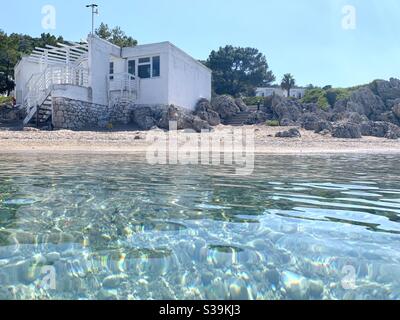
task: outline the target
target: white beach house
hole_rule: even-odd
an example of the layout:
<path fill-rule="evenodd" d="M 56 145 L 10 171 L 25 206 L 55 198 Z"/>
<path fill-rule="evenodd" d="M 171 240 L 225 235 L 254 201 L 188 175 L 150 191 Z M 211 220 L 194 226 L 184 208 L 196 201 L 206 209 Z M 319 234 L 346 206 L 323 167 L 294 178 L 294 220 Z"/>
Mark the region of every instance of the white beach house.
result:
<path fill-rule="evenodd" d="M 262 97 L 266 97 L 274 95 L 276 95 L 284 97 L 288 97 L 288 95 L 287 90 L 285 90 L 279 87 L 260 87 L 256 89 L 256 96 Z M 294 98 L 298 98 L 299 99 L 304 97 L 306 89 L 304 88 L 292 88 L 290 91 L 290 96 Z"/>
<path fill-rule="evenodd" d="M 27 116 L 24 122 L 26 125 L 31 119 L 40 118 L 42 122 L 52 117 L 54 110 L 54 102 L 56 98 L 63 98 L 83 102 L 91 108 L 101 108 L 105 106 L 110 109 L 117 105 L 125 104 L 136 105 L 168 105 L 172 104 L 186 109 L 193 110 L 198 100 L 202 98 L 211 99 L 211 70 L 169 42 L 165 42 L 121 48 L 94 35 L 89 35 L 87 43 L 81 44 L 73 43 L 69 45 L 63 44 L 38 48 L 30 55 L 22 58 L 15 68 L 16 94 L 17 104 L 24 105 L 27 109 Z"/>

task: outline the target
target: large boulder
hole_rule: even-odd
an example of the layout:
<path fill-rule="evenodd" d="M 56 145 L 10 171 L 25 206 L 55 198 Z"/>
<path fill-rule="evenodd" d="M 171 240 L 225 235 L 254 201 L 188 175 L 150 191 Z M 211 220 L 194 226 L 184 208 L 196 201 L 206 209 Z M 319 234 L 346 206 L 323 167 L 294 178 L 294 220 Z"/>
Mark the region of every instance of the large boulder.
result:
<path fill-rule="evenodd" d="M 184 110 L 177 107 L 171 104 L 162 114 L 160 119 L 157 124 L 159 128 L 166 129 L 166 130 L 170 129 L 170 122 L 177 122 L 177 130 L 188 129 L 192 129 L 197 132 L 201 132 L 201 130 L 210 130 L 211 128 L 207 121 L 205 121 L 196 116 L 190 114 Z"/>
<path fill-rule="evenodd" d="M 352 123 L 361 124 L 362 122 L 369 121 L 368 117 L 364 115 L 360 114 L 356 112 L 350 112 L 346 111 L 344 112 L 340 112 L 332 113 L 329 118 L 329 121 L 334 122 L 348 122 Z"/>
<path fill-rule="evenodd" d="M 296 122 L 298 121 L 302 114 L 303 109 L 302 105 L 298 101 L 290 99 L 287 99 L 283 100 L 275 106 L 271 107 L 274 115 L 280 122 L 284 119 Z"/>
<path fill-rule="evenodd" d="M 301 136 L 301 134 L 298 129 L 294 128 L 292 128 L 286 131 L 280 132 L 278 132 L 275 136 L 275 137 L 282 138 L 300 138 Z"/>
<path fill-rule="evenodd" d="M 400 137 L 400 127 L 388 122 L 378 121 L 369 121 L 361 124 L 361 132 L 363 136 L 385 137 L 388 138 L 392 139 L 396 139 Z"/>
<path fill-rule="evenodd" d="M 198 116 L 201 119 L 208 122 L 211 126 L 216 126 L 218 125 L 222 122 L 218 113 L 212 109 L 212 107 L 210 103 L 207 99 L 201 99 L 197 104 L 194 113 L 194 115 Z"/>
<path fill-rule="evenodd" d="M 375 81 L 371 83 L 370 88 L 386 103 L 390 103 L 390 100 L 395 100 L 399 98 L 400 98 L 400 80 L 398 79 L 392 78 L 388 81 L 382 80 L 375 80 Z"/>
<path fill-rule="evenodd" d="M 341 123 L 335 126 L 332 131 L 332 136 L 336 138 L 357 139 L 362 137 L 361 134 L 361 130 L 360 125 L 348 122 L 346 123 Z"/>
<path fill-rule="evenodd" d="M 234 99 L 231 97 L 227 95 L 220 95 L 222 96 L 218 96 L 211 101 L 212 108 L 219 114 L 220 118 L 224 120 L 228 119 L 241 112 L 240 108 L 237 105 Z"/>
<path fill-rule="evenodd" d="M 237 98 L 236 100 L 235 98 L 235 102 L 237 106 L 240 110 L 242 112 L 247 111 L 248 107 L 247 109 L 247 106 L 241 98 Z"/>
<path fill-rule="evenodd" d="M 246 125 L 251 125 L 258 124 L 266 122 L 269 118 L 268 114 L 264 112 L 260 111 L 256 112 L 254 112 L 250 114 L 248 118 L 245 122 Z"/>
<path fill-rule="evenodd" d="M 400 103 L 397 104 L 392 107 L 392 111 L 394 115 L 395 115 L 397 119 L 400 119 Z"/>
<path fill-rule="evenodd" d="M 0 122 L 10 122 L 22 120 L 25 118 L 26 114 L 26 109 L 24 108 L 19 108 L 12 105 L 8 105 L 2 104 L 4 105 L 0 105 Z"/>
<path fill-rule="evenodd" d="M 157 125 L 157 121 L 156 116 L 153 109 L 147 106 L 138 106 L 133 109 L 131 118 L 132 122 L 136 124 L 141 130 L 149 130 L 153 127 Z"/>
<path fill-rule="evenodd" d="M 310 112 L 306 113 L 301 117 L 301 124 L 304 129 L 309 130 L 315 131 L 316 130 L 319 128 L 319 122 L 323 120 L 315 114 Z"/>
<path fill-rule="evenodd" d="M 389 122 L 396 125 L 400 125 L 400 118 L 397 117 L 393 111 L 388 111 L 383 113 L 376 118 L 377 121 Z"/>
<path fill-rule="evenodd" d="M 370 120 L 376 120 L 379 115 L 386 111 L 386 107 L 384 102 L 379 96 L 375 95 L 371 89 L 367 87 L 362 87 L 352 93 L 347 104 L 347 109 L 346 111 L 359 113 L 359 114 L 367 116 Z"/>

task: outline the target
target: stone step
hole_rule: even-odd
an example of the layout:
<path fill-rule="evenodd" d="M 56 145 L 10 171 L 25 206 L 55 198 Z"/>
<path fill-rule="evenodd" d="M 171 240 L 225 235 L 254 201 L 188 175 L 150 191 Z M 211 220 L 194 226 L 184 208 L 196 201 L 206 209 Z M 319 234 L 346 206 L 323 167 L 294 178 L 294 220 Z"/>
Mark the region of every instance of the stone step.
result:
<path fill-rule="evenodd" d="M 232 117 L 226 121 L 225 122 L 226 125 L 239 126 L 244 124 L 244 123 L 248 118 L 251 114 L 253 112 L 247 111 L 243 112 L 242 112 Z"/>

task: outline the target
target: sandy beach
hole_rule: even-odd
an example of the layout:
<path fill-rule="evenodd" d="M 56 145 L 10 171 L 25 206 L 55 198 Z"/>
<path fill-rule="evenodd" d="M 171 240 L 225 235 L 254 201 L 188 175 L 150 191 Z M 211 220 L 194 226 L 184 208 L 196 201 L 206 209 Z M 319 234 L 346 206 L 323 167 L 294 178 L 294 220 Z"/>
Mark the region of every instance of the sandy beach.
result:
<path fill-rule="evenodd" d="M 147 138 L 166 134 L 162 131 L 155 130 L 146 132 L 142 131 L 127 131 L 105 132 L 86 131 L 76 132 L 67 130 L 53 131 L 12 131 L 2 130 L 0 134 L 0 153 L 17 153 L 21 152 L 38 153 L 130 153 L 146 152 L 152 140 Z M 280 154 L 295 154 L 356 153 L 377 154 L 400 153 L 400 140 L 391 140 L 383 138 L 365 137 L 358 139 L 338 139 L 317 134 L 311 131 L 300 130 L 302 138 L 276 138 L 275 134 L 280 131 L 288 130 L 288 127 L 268 127 L 264 125 L 242 126 L 242 130 L 254 130 L 254 138 L 255 152 L 259 153 Z M 220 126 L 216 127 L 212 135 L 225 134 L 238 129 L 238 127 Z"/>

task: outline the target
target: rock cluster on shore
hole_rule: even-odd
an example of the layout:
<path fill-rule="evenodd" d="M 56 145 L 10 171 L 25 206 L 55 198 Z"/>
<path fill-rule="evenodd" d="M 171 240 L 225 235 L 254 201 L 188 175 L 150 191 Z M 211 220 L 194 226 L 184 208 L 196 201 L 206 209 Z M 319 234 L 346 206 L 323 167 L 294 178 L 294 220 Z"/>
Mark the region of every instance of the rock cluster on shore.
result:
<path fill-rule="evenodd" d="M 280 126 L 293 126 L 324 135 L 330 134 L 336 138 L 347 138 L 356 139 L 365 136 L 383 137 L 390 139 L 400 139 L 400 79 L 390 79 L 389 81 L 377 80 L 368 85 L 357 88 L 346 98 L 339 99 L 331 106 L 324 110 L 319 107 L 317 103 L 303 103 L 299 100 L 275 96 L 266 98 L 260 111 L 250 113 L 244 124 L 256 124 L 263 123 L 268 120 L 276 121 Z M 208 118 L 216 116 L 215 112 L 219 114 L 222 123 L 247 109 L 240 106 L 234 99 L 227 96 L 219 96 L 208 103 L 202 99 L 201 104 L 201 111 L 196 113 L 212 125 Z M 277 136 L 297 136 L 286 132 L 282 132 Z"/>
<path fill-rule="evenodd" d="M 101 128 L 105 129 L 114 124 L 133 125 L 142 130 L 150 130 L 157 127 L 168 131 L 170 121 L 177 121 L 177 129 L 190 129 L 200 132 L 221 124 L 228 124 L 233 119 L 245 125 L 261 124 L 270 122 L 283 126 L 302 128 L 323 135 L 330 135 L 336 138 L 350 138 L 355 139 L 367 136 L 395 139 L 400 138 L 400 80 L 391 78 L 389 81 L 377 80 L 370 84 L 353 89 L 349 95 L 336 100 L 332 105 L 323 109 L 316 103 L 304 103 L 300 100 L 275 96 L 265 98 L 263 105 L 256 109 L 247 107 L 242 99 L 224 95 L 213 97 L 210 102 L 206 99 L 200 99 L 193 112 L 173 105 L 141 105 L 129 104 L 109 106 L 99 106 L 63 98 L 54 99 L 54 108 L 53 121 L 56 129 L 67 129 L 78 130 L 94 128 Z M 0 108 L 0 122 L 21 121 L 24 117 L 22 109 L 4 107 Z M 278 136 L 284 137 L 289 136 L 298 137 L 292 132 L 281 132 Z"/>

